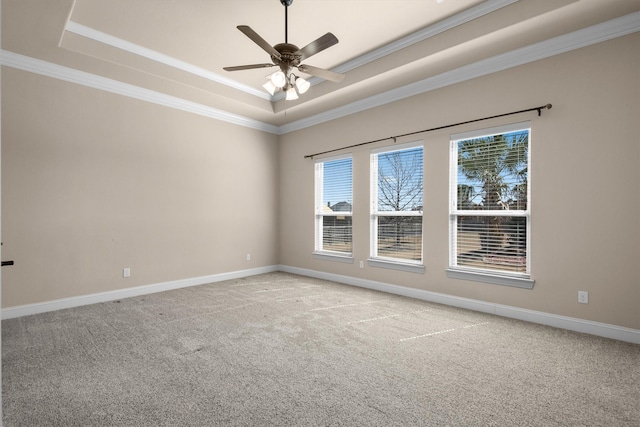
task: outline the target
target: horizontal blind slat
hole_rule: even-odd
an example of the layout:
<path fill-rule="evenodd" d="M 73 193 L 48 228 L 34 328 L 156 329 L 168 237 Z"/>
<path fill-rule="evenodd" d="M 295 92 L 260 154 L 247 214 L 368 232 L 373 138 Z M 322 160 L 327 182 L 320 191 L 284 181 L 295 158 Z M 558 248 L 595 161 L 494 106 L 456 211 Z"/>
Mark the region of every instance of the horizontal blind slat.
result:
<path fill-rule="evenodd" d="M 451 208 L 451 264 L 456 266 L 487 271 L 514 273 L 528 273 L 529 177 L 529 128 L 520 130 L 452 141 Z"/>

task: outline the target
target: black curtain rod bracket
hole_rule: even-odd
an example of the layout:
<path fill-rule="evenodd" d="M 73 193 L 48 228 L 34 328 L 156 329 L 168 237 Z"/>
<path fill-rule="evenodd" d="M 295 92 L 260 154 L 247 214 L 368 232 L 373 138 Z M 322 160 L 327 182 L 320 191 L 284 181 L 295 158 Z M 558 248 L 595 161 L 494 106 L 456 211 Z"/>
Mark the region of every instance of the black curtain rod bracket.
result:
<path fill-rule="evenodd" d="M 545 105 L 522 110 L 515 111 L 481 118 L 447 125 L 432 128 L 403 134 L 379 139 L 330 150 L 304 156 L 304 158 L 313 158 L 316 156 L 370 144 L 392 139 L 395 144 L 398 138 L 449 128 L 486 120 L 529 112 L 536 111 L 540 117 L 543 109 L 551 109 L 553 105 L 549 103 Z"/>

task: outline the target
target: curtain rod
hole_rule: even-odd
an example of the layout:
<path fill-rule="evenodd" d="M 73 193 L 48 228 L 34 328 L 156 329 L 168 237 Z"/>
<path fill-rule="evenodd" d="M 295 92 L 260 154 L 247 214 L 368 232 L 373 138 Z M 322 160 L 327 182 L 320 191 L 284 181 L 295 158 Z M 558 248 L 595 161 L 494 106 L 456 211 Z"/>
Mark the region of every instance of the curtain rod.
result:
<path fill-rule="evenodd" d="M 344 147 L 308 155 L 305 155 L 304 158 L 312 158 L 316 156 L 330 153 L 342 150 L 361 146 L 392 139 L 396 141 L 397 138 L 423 133 L 439 130 L 462 125 L 481 121 L 513 115 L 527 112 L 536 111 L 538 112 L 538 116 L 541 116 L 543 109 L 551 109 L 553 104 L 545 104 L 547 105 L 511 112 L 492 116 L 446 125 L 414 132 L 393 136 L 356 144 Z"/>

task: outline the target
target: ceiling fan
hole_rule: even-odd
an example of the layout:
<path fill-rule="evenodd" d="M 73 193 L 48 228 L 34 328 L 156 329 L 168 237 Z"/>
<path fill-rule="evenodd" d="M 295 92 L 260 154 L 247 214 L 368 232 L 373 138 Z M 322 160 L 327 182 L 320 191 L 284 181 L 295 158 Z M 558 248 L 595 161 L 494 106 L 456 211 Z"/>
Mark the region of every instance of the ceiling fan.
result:
<path fill-rule="evenodd" d="M 301 49 L 295 45 L 288 43 L 288 8 L 294 0 L 279 0 L 285 8 L 285 42 L 272 46 L 248 26 L 240 24 L 237 28 L 271 56 L 272 63 L 266 63 L 226 67 L 222 68 L 227 71 L 235 71 L 278 66 L 280 70 L 272 74 L 269 80 L 263 87 L 273 96 L 279 89 L 285 91 L 287 100 L 293 100 L 298 98 L 298 93 L 302 94 L 308 90 L 310 86 L 309 82 L 293 73 L 293 68 L 297 68 L 300 72 L 338 83 L 342 81 L 345 75 L 328 70 L 300 63 L 306 59 L 338 43 L 338 39 L 333 34 L 329 32 L 310 43 Z"/>

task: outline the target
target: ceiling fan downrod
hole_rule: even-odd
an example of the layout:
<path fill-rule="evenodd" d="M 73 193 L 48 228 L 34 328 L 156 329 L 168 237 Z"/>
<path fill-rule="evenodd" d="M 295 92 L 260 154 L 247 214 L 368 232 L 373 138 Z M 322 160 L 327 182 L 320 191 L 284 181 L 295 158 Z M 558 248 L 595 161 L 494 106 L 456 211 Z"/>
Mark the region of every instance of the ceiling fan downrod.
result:
<path fill-rule="evenodd" d="M 292 68 L 296 68 L 301 72 L 326 80 L 337 82 L 341 82 L 345 75 L 343 74 L 301 63 L 308 58 L 338 43 L 338 39 L 333 34 L 329 32 L 308 44 L 301 49 L 294 45 L 288 43 L 288 8 L 294 0 L 279 0 L 285 8 L 285 42 L 272 46 L 257 33 L 247 25 L 238 25 L 237 28 L 262 49 L 270 55 L 272 63 L 252 64 L 222 68 L 227 71 L 237 71 L 278 66 L 281 70 L 272 74 L 271 79 L 264 87 L 272 95 L 278 90 L 284 90 L 287 94 L 287 99 L 297 99 L 297 93 L 305 93 L 310 84 L 300 77 L 292 73 Z"/>
<path fill-rule="evenodd" d="M 280 0 L 281 4 L 285 7 L 285 44 L 289 43 L 288 42 L 288 8 L 293 2 L 293 0 Z"/>

